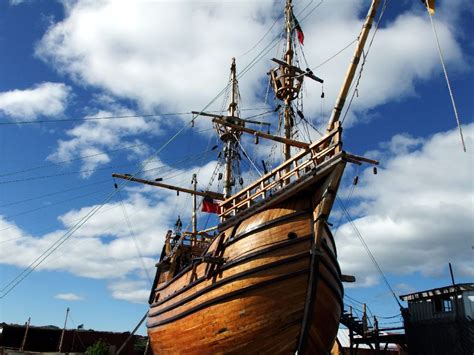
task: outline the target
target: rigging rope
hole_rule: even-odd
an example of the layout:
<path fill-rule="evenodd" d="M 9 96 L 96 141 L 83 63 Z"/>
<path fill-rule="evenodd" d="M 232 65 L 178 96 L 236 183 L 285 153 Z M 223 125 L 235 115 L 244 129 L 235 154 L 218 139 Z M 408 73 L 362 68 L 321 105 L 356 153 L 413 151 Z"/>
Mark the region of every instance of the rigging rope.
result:
<path fill-rule="evenodd" d="M 450 82 L 445 64 L 438 36 L 434 22 L 433 17 L 429 10 L 428 1 L 429 0 L 425 0 L 425 3 L 430 20 L 433 32 L 436 42 L 439 56 L 443 70 L 450 97 L 454 113 L 459 131 L 462 145 L 464 152 L 467 152 L 463 134 L 461 123 L 459 117 Z"/>
<path fill-rule="evenodd" d="M 121 206 L 124 217 L 125 220 L 129 230 L 130 235 L 133 241 L 138 255 L 142 265 L 142 267 L 148 280 L 150 284 L 152 284 L 152 280 L 148 270 L 145 263 L 143 255 L 141 251 L 134 231 L 129 217 L 126 211 L 125 204 L 124 206 L 122 195 L 120 190 L 119 190 L 117 195 Z"/>
<path fill-rule="evenodd" d="M 344 204 L 339 200 L 337 200 L 340 206 L 347 218 L 350 224 L 353 228 L 357 236 L 361 242 L 369 257 L 379 273 L 395 300 L 401 309 L 403 307 L 398 300 L 394 291 L 381 268 L 370 250 L 362 235 L 352 219 Z"/>
<path fill-rule="evenodd" d="M 258 173 L 261 176 L 259 177 L 263 176 L 263 175 L 252 160 L 251 159 L 247 152 L 246 152 L 244 148 L 240 142 L 235 135 L 236 134 L 233 134 L 237 141 L 243 152 L 245 157 L 248 159 L 254 168 Z"/>
<path fill-rule="evenodd" d="M 360 67 L 357 80 L 349 102 L 345 111 L 345 113 L 340 123 L 343 124 L 345 120 L 356 94 L 358 97 L 358 89 L 366 61 L 368 55 L 376 35 L 379 28 L 380 23 L 387 7 L 389 0 L 384 0 L 384 5 L 383 3 L 382 9 L 373 32 L 371 39 L 367 48 L 367 52 L 363 51 L 363 60 Z"/>

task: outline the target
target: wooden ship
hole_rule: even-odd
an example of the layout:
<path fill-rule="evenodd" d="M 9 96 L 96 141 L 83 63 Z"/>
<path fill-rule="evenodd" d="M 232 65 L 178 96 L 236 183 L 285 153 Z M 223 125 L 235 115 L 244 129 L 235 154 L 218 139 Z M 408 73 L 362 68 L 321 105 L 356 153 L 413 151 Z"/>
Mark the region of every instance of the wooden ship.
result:
<path fill-rule="evenodd" d="M 295 21 L 291 0 L 287 0 L 285 8 L 286 50 L 283 59 L 272 59 L 278 66 L 269 73 L 276 98 L 281 100 L 285 136 L 281 137 L 246 127 L 252 122 L 238 116 L 238 92 L 235 60 L 231 65 L 230 98 L 227 115 L 216 115 L 203 112 L 197 113 L 211 119 L 224 145 L 225 164 L 223 192 L 197 191 L 195 175 L 192 190 L 116 173 L 114 177 L 192 194 L 193 198 L 192 232 L 182 231 L 182 224 L 179 219 L 174 230 L 167 233 L 150 296 L 147 326 L 151 346 L 155 354 L 202 354 L 225 353 L 254 354 L 329 354 L 335 340 L 343 307 L 343 281 L 353 281 L 353 277 L 342 275 L 337 259 L 336 245 L 327 221 L 347 162 L 377 164 L 372 160 L 346 153 L 342 148 L 340 116 L 379 3 L 373 0 L 359 37 L 355 52 L 324 135 L 318 141 L 307 143 L 292 139 L 294 116 L 291 104 L 299 95 L 304 78 L 323 82 L 308 69 L 303 70 L 294 65 Z M 233 192 L 234 180 L 233 172 L 240 145 L 240 136 L 245 133 L 264 139 L 269 139 L 284 144 L 284 162 L 246 187 Z M 197 230 L 196 210 L 198 196 L 218 202 L 219 223 L 214 232 Z"/>

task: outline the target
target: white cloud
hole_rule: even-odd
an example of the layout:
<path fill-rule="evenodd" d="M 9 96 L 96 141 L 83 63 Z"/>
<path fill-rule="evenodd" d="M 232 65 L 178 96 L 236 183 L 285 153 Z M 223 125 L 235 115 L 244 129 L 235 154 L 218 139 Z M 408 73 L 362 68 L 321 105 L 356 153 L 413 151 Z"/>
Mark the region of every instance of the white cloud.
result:
<path fill-rule="evenodd" d="M 61 293 L 56 295 L 55 294 L 54 298 L 69 301 L 79 301 L 85 299 L 81 296 L 77 295 L 73 293 Z"/>
<path fill-rule="evenodd" d="M 28 89 L 22 90 L 14 90 L 0 93 L 0 112 L 12 118 L 17 121 L 35 119 L 39 116 L 56 116 L 62 114 L 67 106 L 67 102 L 71 89 L 67 85 L 60 83 L 45 82 Z"/>
<path fill-rule="evenodd" d="M 247 50 L 266 30 L 271 23 L 272 2 L 229 2 L 217 3 L 136 1 L 133 6 L 124 1 L 106 1 L 99 3 L 87 1 L 79 1 L 68 8 L 67 18 L 49 29 L 38 46 L 37 52 L 40 57 L 54 63 L 60 71 L 67 73 L 81 82 L 101 88 L 117 96 L 134 99 L 146 107 L 165 105 L 169 108 L 199 109 L 227 84 L 229 66 L 232 57 Z M 253 85 L 247 82 L 246 87 Z"/>
<path fill-rule="evenodd" d="M 74 127 L 66 132 L 68 138 L 59 140 L 56 150 L 48 156 L 48 159 L 54 162 L 58 162 L 78 158 L 82 158 L 82 171 L 81 176 L 88 179 L 93 173 L 94 169 L 101 165 L 109 163 L 111 159 L 105 151 L 114 149 L 118 147 L 131 146 L 130 151 L 135 152 L 134 156 L 138 156 L 147 149 L 142 147 L 139 153 L 133 148 L 140 142 L 135 138 L 132 142 L 126 140 L 129 138 L 138 136 L 155 135 L 159 134 L 160 130 L 158 124 L 152 121 L 147 121 L 141 117 L 129 117 L 125 119 L 120 119 L 90 120 Z M 94 115 L 88 117 L 133 116 L 133 112 L 115 105 L 112 111 L 99 111 Z"/>
<path fill-rule="evenodd" d="M 129 183 L 122 195 L 122 202 L 117 199 L 106 204 L 63 245 L 54 252 L 54 257 L 48 259 L 39 266 L 37 270 L 55 270 L 68 272 L 76 276 L 107 280 L 113 297 L 140 303 L 144 298 L 145 290 L 149 290 L 150 284 L 147 275 L 152 279 L 155 271 L 155 264 L 158 260 L 167 230 L 172 226 L 179 214 L 185 223 L 190 220 L 190 201 L 185 193 L 178 196 L 174 191 L 165 190 Z M 24 231 L 13 222 L 0 217 L 0 243 L 8 243 L 8 247 L 0 247 L 0 263 L 25 268 L 42 253 L 56 243 L 90 211 L 97 206 L 89 206 L 72 210 L 58 218 L 64 228 L 42 235 L 32 235 Z M 214 169 L 216 162 L 211 162 L 202 166 L 198 166 L 185 170 L 169 169 L 174 173 L 180 174 L 186 178 L 186 182 L 183 186 L 188 187 L 193 173 L 198 173 L 198 181 L 208 181 Z M 125 218 L 123 208 L 133 229 L 133 237 Z M 174 178 L 165 182 L 178 181 Z M 135 285 L 142 285 L 138 289 Z"/>
<path fill-rule="evenodd" d="M 237 56 L 238 69 L 242 70 L 277 34 L 281 27 L 280 23 L 273 27 L 273 31 L 249 54 L 244 55 L 261 37 L 281 13 L 280 9 L 271 2 L 217 2 L 213 3 L 136 1 L 132 7 L 127 2 L 117 1 L 90 2 L 83 0 L 70 5 L 65 20 L 50 27 L 37 47 L 37 54 L 80 82 L 101 88 L 108 93 L 137 101 L 144 108 L 182 110 L 200 109 L 225 86 L 231 56 Z M 359 91 L 360 95 L 354 102 L 353 108 L 359 113 L 389 101 L 416 94 L 417 81 L 429 79 L 433 74 L 441 72 L 435 44 L 428 19 L 421 5 L 384 24 L 379 30 L 366 66 Z M 367 9 L 365 1 L 339 2 L 323 2 L 307 20 L 303 17 L 312 9 L 312 5 L 302 13 L 300 18 L 306 37 L 305 52 L 311 68 L 321 63 L 357 37 Z M 252 72 L 239 80 L 245 105 L 254 105 L 265 93 L 266 73 L 273 64 L 268 59 L 281 55 L 273 49 L 253 68 Z M 325 79 L 327 111 L 334 101 L 353 51 L 352 47 L 317 70 L 316 74 Z M 462 67 L 464 62 L 456 36 L 454 20 L 458 17 L 441 15 L 436 18 L 440 38 L 448 64 L 453 68 Z M 319 84 L 308 82 L 307 108 L 315 117 L 320 110 Z M 443 12 L 461 12 L 459 2 L 443 4 Z M 301 11 L 297 4 L 295 12 Z"/>
<path fill-rule="evenodd" d="M 383 159 L 378 175 L 373 175 L 369 169 L 362 174 L 360 184 L 356 189 L 354 195 L 357 201 L 351 209 L 356 225 L 384 271 L 393 274 L 409 274 L 417 272 L 431 276 L 437 276 L 445 269 L 448 262 L 452 262 L 457 274 L 470 277 L 474 276 L 472 244 L 472 236 L 474 232 L 474 162 L 473 155 L 474 123 L 464 127 L 468 152 L 464 153 L 461 148 L 459 134 L 457 130 L 437 134 L 423 142 L 418 139 L 409 139 L 405 136 L 395 136 L 385 147 L 391 151 L 381 153 Z M 339 248 L 339 255 L 343 271 L 358 276 L 359 285 L 369 285 L 378 282 L 377 275 L 352 227 L 347 223 L 340 227 L 336 237 Z"/>
<path fill-rule="evenodd" d="M 113 298 L 129 301 L 135 303 L 146 303 L 149 297 L 150 291 L 150 286 L 146 282 L 140 281 L 119 281 L 110 284 L 108 288 L 111 292 Z"/>
<path fill-rule="evenodd" d="M 19 5 L 24 2 L 28 0 L 9 0 L 11 6 L 14 6 Z"/>

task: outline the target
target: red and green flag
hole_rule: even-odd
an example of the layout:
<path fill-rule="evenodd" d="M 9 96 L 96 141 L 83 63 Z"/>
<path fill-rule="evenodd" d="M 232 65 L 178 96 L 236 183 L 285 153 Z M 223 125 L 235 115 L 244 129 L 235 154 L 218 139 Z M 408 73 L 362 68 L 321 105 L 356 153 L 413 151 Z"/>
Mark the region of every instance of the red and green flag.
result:
<path fill-rule="evenodd" d="M 294 14 L 293 13 L 293 17 L 294 27 L 297 32 L 298 42 L 299 40 L 300 44 L 304 45 L 304 34 L 300 25 Z"/>

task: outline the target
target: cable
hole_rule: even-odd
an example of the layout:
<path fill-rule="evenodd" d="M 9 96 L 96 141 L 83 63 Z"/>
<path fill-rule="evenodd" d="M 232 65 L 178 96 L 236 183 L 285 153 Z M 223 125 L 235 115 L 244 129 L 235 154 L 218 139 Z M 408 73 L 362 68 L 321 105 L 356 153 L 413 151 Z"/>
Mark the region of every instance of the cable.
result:
<path fill-rule="evenodd" d="M 24 169 L 6 173 L 0 174 L 0 177 L 3 177 L 31 171 L 53 166 L 59 165 L 75 161 L 96 157 L 100 155 L 104 155 L 122 150 L 133 148 L 146 145 L 147 144 L 141 143 L 143 144 L 137 144 L 123 147 L 115 149 L 89 155 L 86 156 L 69 159 L 47 164 L 29 168 Z"/>
<path fill-rule="evenodd" d="M 358 86 L 359 86 L 363 71 L 365 66 L 366 60 L 371 48 L 376 35 L 379 28 L 380 23 L 387 7 L 389 0 L 384 0 L 383 6 L 375 27 L 370 41 L 366 53 L 363 52 L 363 60 L 360 67 L 357 80 L 348 105 L 345 111 L 345 113 L 340 123 L 343 124 L 345 120 L 351 106 L 354 98 L 357 93 L 358 96 Z"/>
<path fill-rule="evenodd" d="M 130 235 L 134 243 L 138 255 L 142 264 L 143 269 L 147 278 L 148 278 L 149 283 L 152 284 L 152 280 L 150 276 L 149 272 L 144 261 L 144 259 L 143 254 L 142 254 L 135 234 L 130 220 L 128 215 L 122 198 L 121 191 L 119 190 L 117 195 L 121 206 L 124 217 L 125 220 L 129 230 Z"/>
<path fill-rule="evenodd" d="M 38 211 L 43 209 L 48 208 L 61 204 L 76 200 L 97 194 L 99 192 L 103 192 L 103 188 L 99 190 L 95 190 L 86 194 L 79 195 L 74 197 L 70 197 L 64 200 L 59 201 L 52 203 L 48 205 L 42 206 L 32 209 L 16 213 L 10 215 L 2 216 L 5 219 L 7 219 L 27 214 Z"/>
<path fill-rule="evenodd" d="M 260 171 L 256 166 L 254 162 L 250 159 L 250 157 L 245 150 L 240 142 L 235 135 L 236 134 L 233 134 L 242 150 L 245 156 L 250 162 L 254 168 L 258 173 L 260 176 L 260 177 L 264 175 L 260 172 Z"/>
<path fill-rule="evenodd" d="M 340 50 L 336 53 L 321 63 L 311 69 L 311 70 L 315 70 L 319 68 L 327 63 L 343 52 L 351 46 L 356 42 L 357 42 L 358 38 L 356 38 L 353 40 Z"/>
<path fill-rule="evenodd" d="M 387 279 L 385 275 L 371 252 L 362 235 L 353 221 L 349 213 L 343 203 L 339 200 L 337 200 L 340 206 L 354 230 L 356 234 L 374 265 L 381 276 L 387 287 L 392 294 L 397 304 L 398 304 L 401 309 L 402 307 L 396 296 L 394 291 Z"/>
<path fill-rule="evenodd" d="M 105 183 L 105 182 L 110 183 L 110 179 L 104 179 L 106 180 L 101 180 L 97 182 L 85 185 L 83 185 L 67 189 L 54 192 L 34 197 L 22 200 L 11 202 L 1 205 L 0 204 L 0 208 L 6 207 L 26 202 L 29 202 L 34 200 L 59 194 L 76 190 Z"/>
<path fill-rule="evenodd" d="M 425 3 L 430 20 L 432 28 L 436 42 L 439 55 L 445 78 L 449 93 L 453 109 L 460 135 L 462 145 L 464 152 L 467 152 L 463 134 L 462 129 L 461 123 L 459 117 L 450 82 L 446 68 L 438 36 L 431 12 L 430 13 L 427 0 L 425 0 Z"/>
<path fill-rule="evenodd" d="M 94 121 L 101 120 L 110 120 L 128 118 L 143 118 L 160 117 L 173 116 L 192 115 L 192 112 L 175 112 L 173 113 L 165 113 L 143 114 L 130 115 L 116 116 L 106 116 L 100 117 L 86 116 L 82 118 L 72 119 L 60 119 L 40 120 L 36 120 L 10 121 L 0 121 L 0 126 L 17 125 L 31 124 L 54 123 L 82 122 Z M 260 110 L 257 108 L 247 108 L 242 111 L 253 110 Z M 212 112 L 224 112 L 222 111 L 209 111 Z"/>

